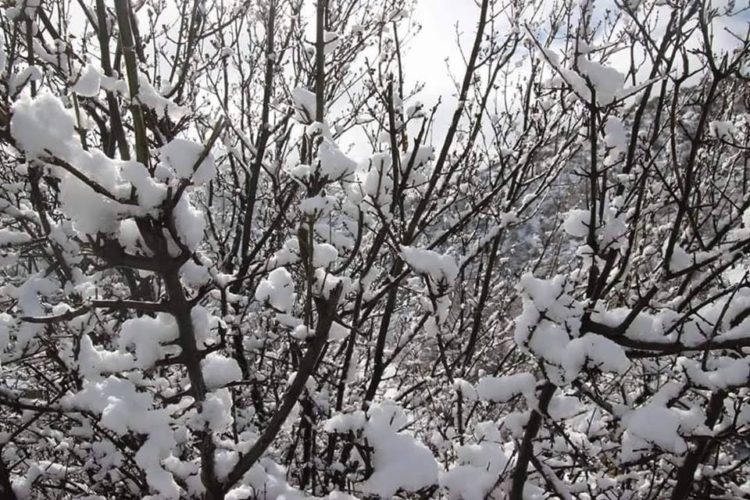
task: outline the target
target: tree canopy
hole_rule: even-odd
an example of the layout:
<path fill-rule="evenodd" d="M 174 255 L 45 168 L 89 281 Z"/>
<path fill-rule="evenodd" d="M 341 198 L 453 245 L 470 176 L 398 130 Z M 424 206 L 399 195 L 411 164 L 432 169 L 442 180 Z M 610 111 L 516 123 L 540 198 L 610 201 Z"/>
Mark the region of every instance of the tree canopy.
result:
<path fill-rule="evenodd" d="M 441 74 L 415 74 L 410 46 L 420 35 L 420 20 L 412 0 L 18 0 L 4 3 L 0 23 L 0 498 L 163 499 L 441 498 L 452 499 L 750 499 L 750 55 L 749 6 L 708 0 L 475 0 L 456 0 L 454 7 L 477 17 L 455 33 L 460 55 Z M 431 80 L 450 81 L 456 92 L 437 99 L 423 99 Z"/>

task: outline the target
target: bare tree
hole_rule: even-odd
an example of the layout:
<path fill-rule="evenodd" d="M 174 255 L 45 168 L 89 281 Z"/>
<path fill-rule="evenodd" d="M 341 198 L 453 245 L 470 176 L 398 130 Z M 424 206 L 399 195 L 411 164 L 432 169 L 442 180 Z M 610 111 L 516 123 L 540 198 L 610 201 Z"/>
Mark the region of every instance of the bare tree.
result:
<path fill-rule="evenodd" d="M 21 0 L 0 15 L 0 287 L 0 498 L 276 498 L 280 497 L 541 498 L 747 498 L 750 355 L 748 271 L 748 34 L 734 28 L 748 13 L 734 3 L 718 8 L 705 1 L 616 3 L 478 0 L 476 24 L 462 36 L 454 99 L 421 104 L 406 54 L 420 28 L 409 0 L 257 0 L 253 2 L 84 2 Z M 437 135 L 436 121 L 448 107 L 446 133 Z"/>

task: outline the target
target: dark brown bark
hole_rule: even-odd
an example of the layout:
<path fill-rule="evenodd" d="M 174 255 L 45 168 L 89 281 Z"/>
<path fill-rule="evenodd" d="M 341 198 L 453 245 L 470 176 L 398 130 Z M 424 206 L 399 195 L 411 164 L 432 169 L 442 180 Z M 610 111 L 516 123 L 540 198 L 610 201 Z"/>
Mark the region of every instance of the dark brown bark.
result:
<path fill-rule="evenodd" d="M 239 481 L 242 477 L 261 457 L 274 440 L 303 391 L 306 383 L 315 370 L 320 355 L 328 339 L 328 335 L 336 313 L 336 307 L 341 291 L 341 287 L 337 286 L 327 299 L 320 298 L 316 300 L 319 315 L 314 337 L 301 361 L 296 374 L 285 394 L 280 407 L 276 410 L 262 434 L 247 454 L 243 455 L 223 483 L 223 491 L 226 491 Z"/>
<path fill-rule="evenodd" d="M 687 454 L 682 465 L 678 471 L 676 483 L 671 495 L 671 500 L 684 500 L 689 498 L 694 481 L 695 473 L 698 467 L 706 458 L 711 446 L 712 438 L 708 436 L 701 436 L 696 439 L 695 447 Z M 707 408 L 705 425 L 710 429 L 715 425 L 722 412 L 726 393 L 720 390 L 712 393 Z"/>
<path fill-rule="evenodd" d="M 523 490 L 528 474 L 528 468 L 533 452 L 533 442 L 539 431 L 542 422 L 543 416 L 556 389 L 556 386 L 549 382 L 545 382 L 540 391 L 538 409 L 532 410 L 523 438 L 519 448 L 515 468 L 513 472 L 511 491 L 509 497 L 510 500 L 523 500 Z"/>

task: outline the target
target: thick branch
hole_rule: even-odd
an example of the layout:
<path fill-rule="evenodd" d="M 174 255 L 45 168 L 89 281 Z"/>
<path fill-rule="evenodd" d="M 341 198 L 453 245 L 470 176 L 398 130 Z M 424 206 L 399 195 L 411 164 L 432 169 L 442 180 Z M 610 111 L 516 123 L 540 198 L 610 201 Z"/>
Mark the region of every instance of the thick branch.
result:
<path fill-rule="evenodd" d="M 319 317 L 314 337 L 305 355 L 300 364 L 296 374 L 286 393 L 280 406 L 276 411 L 263 433 L 250 450 L 242 457 L 224 482 L 225 491 L 240 480 L 243 476 L 261 457 L 274 440 L 303 391 L 307 381 L 314 371 L 320 354 L 328 339 L 329 331 L 334 319 L 336 307 L 341 291 L 340 284 L 331 293 L 328 299 L 316 299 Z"/>
<path fill-rule="evenodd" d="M 528 473 L 528 467 L 533 451 L 533 441 L 539 431 L 543 417 L 541 414 L 547 411 L 547 407 L 556 389 L 556 388 L 551 382 L 545 382 L 540 393 L 538 409 L 532 410 L 529 420 L 527 424 L 522 442 L 518 451 L 518 456 L 512 479 L 512 486 L 509 498 L 511 500 L 523 500 L 523 490 Z"/>

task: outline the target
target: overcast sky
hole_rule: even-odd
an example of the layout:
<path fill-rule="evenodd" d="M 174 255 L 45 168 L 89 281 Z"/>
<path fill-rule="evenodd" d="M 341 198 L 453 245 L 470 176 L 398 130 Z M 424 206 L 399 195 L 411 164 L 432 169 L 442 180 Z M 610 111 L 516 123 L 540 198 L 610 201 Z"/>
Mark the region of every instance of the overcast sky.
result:
<path fill-rule="evenodd" d="M 453 75 L 460 81 L 463 75 L 463 65 L 457 43 L 457 27 L 466 51 L 473 40 L 476 30 L 479 10 L 473 0 L 419 0 L 414 16 L 421 24 L 422 28 L 410 45 L 405 58 L 406 77 L 407 85 L 419 82 L 424 83 L 424 89 L 417 98 L 427 106 L 433 106 L 442 95 L 442 104 L 438 110 L 436 125 L 434 132 L 436 138 L 444 133 L 453 111 L 455 101 L 452 97 L 456 90 L 452 79 L 448 77 L 448 67 L 452 69 Z"/>
<path fill-rule="evenodd" d="M 438 114 L 436 136 L 443 132 L 452 113 L 455 101 L 451 97 L 455 92 L 453 80 L 447 77 L 448 66 L 456 78 L 460 81 L 464 67 L 457 45 L 456 25 L 466 52 L 469 50 L 476 31 L 479 9 L 474 0 L 418 0 L 414 18 L 418 20 L 422 26 L 422 30 L 411 43 L 405 58 L 406 78 L 408 83 L 423 82 L 425 87 L 418 97 L 427 106 L 433 106 L 441 95 L 443 104 Z M 730 34 L 729 29 L 743 38 L 750 23 L 750 10 L 740 15 L 729 18 L 721 17 L 714 24 L 715 42 L 717 47 L 726 50 L 737 46 L 740 42 Z M 607 62 L 623 73 L 627 71 L 629 63 L 629 52 L 623 49 Z M 599 0 L 595 2 L 595 11 L 601 13 L 608 8 L 617 10 L 614 0 Z M 732 0 L 712 0 L 712 6 L 722 10 Z M 749 0 L 735 0 L 738 7 Z M 644 65 L 641 72 L 645 75 L 648 70 Z M 697 45 L 697 37 L 690 42 Z M 666 19 L 668 15 L 662 15 L 661 18 Z M 553 0 L 547 0 L 551 6 Z M 448 58 L 450 65 L 445 65 Z"/>

